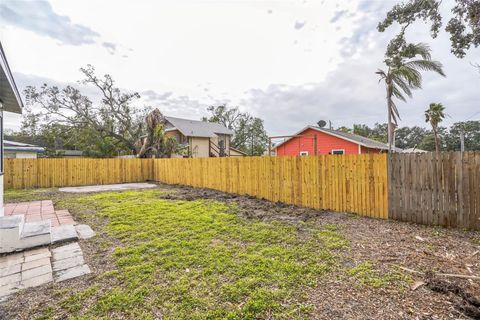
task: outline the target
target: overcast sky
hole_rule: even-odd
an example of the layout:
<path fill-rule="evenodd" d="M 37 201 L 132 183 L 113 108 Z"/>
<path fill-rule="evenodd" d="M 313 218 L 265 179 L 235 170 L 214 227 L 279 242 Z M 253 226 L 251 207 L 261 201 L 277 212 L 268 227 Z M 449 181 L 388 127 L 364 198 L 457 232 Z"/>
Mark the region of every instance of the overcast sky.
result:
<path fill-rule="evenodd" d="M 269 134 L 290 134 L 321 119 L 332 121 L 335 127 L 357 123 L 372 124 L 386 121 L 385 90 L 374 71 L 382 66 L 386 44 L 397 28 L 385 33 L 377 33 L 376 25 L 397 1 L 310 1 L 212 0 L 132 1 L 64 0 L 46 1 L 0 0 L 0 38 L 20 90 L 29 85 L 53 84 L 61 86 L 74 83 L 81 78 L 79 67 L 92 63 L 100 74 L 110 73 L 122 89 L 141 92 L 140 108 L 149 105 L 159 108 L 166 115 L 197 119 L 204 115 L 207 106 L 224 102 L 263 118 Z M 405 103 L 398 103 L 402 119 L 400 125 L 424 125 L 423 112 L 430 102 L 443 102 L 448 114 L 447 125 L 457 121 L 480 119 L 480 73 L 469 63 L 480 62 L 480 49 L 471 49 L 465 59 L 457 59 L 451 54 L 448 35 L 443 33 L 433 41 L 428 35 L 428 27 L 420 23 L 413 26 L 408 36 L 411 40 L 427 42 L 431 45 L 433 58 L 443 63 L 447 78 L 425 73 L 423 90 L 414 92 L 414 98 Z M 19 117 L 9 114 L 6 118 L 7 128 L 18 128 Z M 450 1 L 444 1 L 444 7 L 448 8 Z"/>

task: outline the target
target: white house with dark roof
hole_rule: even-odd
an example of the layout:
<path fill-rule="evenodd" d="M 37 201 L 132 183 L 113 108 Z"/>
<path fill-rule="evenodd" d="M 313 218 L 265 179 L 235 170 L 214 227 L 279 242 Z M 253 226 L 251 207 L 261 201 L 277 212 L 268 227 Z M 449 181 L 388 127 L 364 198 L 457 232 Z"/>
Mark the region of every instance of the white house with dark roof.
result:
<path fill-rule="evenodd" d="M 0 217 L 3 216 L 3 171 L 4 167 L 3 162 L 4 157 L 3 126 L 3 119 L 4 115 L 3 112 L 22 113 L 23 104 L 21 99 L 5 55 L 2 46 L 0 42 L 0 142 L 1 146 L 0 169 Z"/>
<path fill-rule="evenodd" d="M 233 131 L 218 123 L 216 123 L 165 116 L 166 123 L 165 126 L 165 131 L 168 136 L 173 136 L 179 144 L 184 146 L 188 150 L 187 154 L 191 157 L 217 157 L 240 156 L 246 155 L 244 153 L 231 147 L 230 143 Z"/>
<path fill-rule="evenodd" d="M 30 144 L 22 143 L 9 140 L 4 140 L 4 158 L 17 159 L 27 159 L 38 158 L 38 155 L 45 152 L 45 148 L 38 146 Z"/>

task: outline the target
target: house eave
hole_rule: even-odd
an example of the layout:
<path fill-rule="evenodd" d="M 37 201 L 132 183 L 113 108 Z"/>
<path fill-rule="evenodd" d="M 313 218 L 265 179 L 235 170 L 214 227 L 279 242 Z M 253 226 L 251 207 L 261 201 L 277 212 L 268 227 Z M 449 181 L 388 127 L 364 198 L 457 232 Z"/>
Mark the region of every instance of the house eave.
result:
<path fill-rule="evenodd" d="M 13 152 L 18 152 L 37 153 L 41 153 L 45 152 L 45 149 L 43 148 L 30 148 L 12 147 L 4 146 L 4 151 Z"/>
<path fill-rule="evenodd" d="M 22 101 L 13 77 L 9 66 L 4 52 L 0 42 L 0 102 L 2 106 L 4 111 L 16 113 L 22 113 L 23 105 Z"/>

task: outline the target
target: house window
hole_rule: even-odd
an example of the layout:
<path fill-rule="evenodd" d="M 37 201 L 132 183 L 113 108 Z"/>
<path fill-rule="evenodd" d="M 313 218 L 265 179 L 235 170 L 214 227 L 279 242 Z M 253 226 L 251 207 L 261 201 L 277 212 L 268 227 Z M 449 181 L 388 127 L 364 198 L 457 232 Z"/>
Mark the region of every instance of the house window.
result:
<path fill-rule="evenodd" d="M 343 149 L 333 149 L 331 152 L 331 154 L 336 155 L 341 155 L 345 154 L 345 150 Z"/>
<path fill-rule="evenodd" d="M 300 151 L 300 156 L 308 156 L 308 151 Z"/>

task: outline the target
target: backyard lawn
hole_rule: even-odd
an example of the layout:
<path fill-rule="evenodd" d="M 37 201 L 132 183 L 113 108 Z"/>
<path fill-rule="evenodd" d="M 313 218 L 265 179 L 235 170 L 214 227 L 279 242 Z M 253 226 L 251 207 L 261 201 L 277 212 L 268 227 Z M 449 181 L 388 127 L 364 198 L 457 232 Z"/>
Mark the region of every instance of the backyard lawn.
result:
<path fill-rule="evenodd" d="M 77 221 L 89 224 L 97 233 L 96 237 L 81 242 L 86 260 L 93 272 L 89 275 L 59 284 L 55 283 L 21 292 L 1 305 L 5 317 L 15 319 L 111 318 L 132 319 L 276 319 L 337 318 L 468 318 L 469 312 L 461 309 L 462 295 L 437 290 L 421 275 L 404 271 L 401 266 L 423 272 L 432 271 L 479 274 L 478 251 L 480 244 L 479 233 L 439 229 L 299 208 L 205 190 L 161 186 L 148 190 L 75 195 L 61 193 L 54 189 L 6 191 L 6 202 L 53 198 L 58 208 L 68 208 Z M 465 294 L 476 295 L 480 292 L 478 282 L 461 279 L 442 279 L 459 286 Z M 413 291 L 411 287 L 419 281 L 426 282 Z"/>

